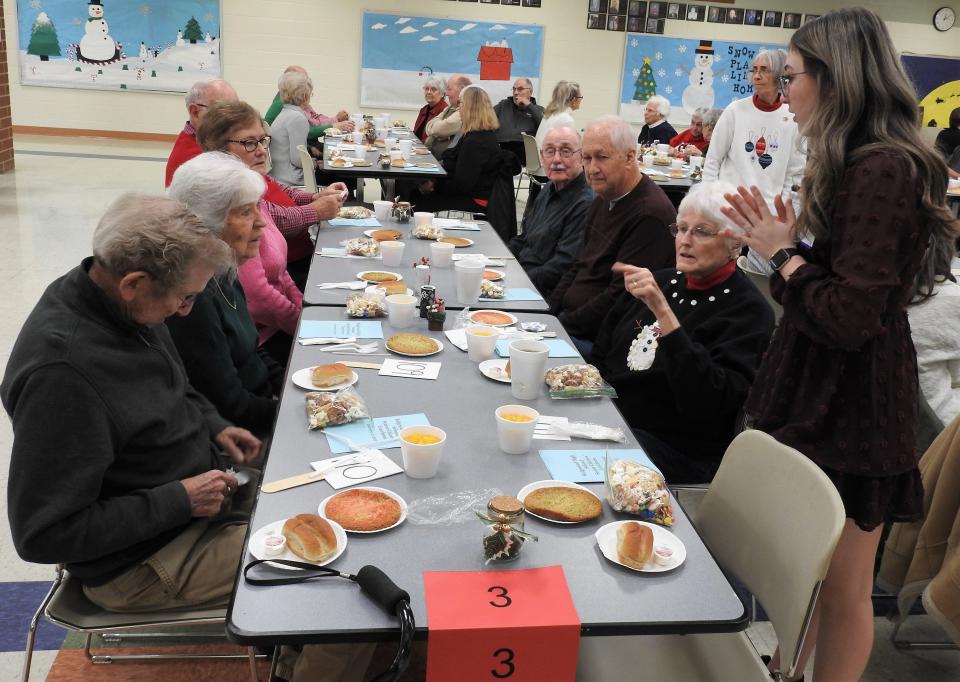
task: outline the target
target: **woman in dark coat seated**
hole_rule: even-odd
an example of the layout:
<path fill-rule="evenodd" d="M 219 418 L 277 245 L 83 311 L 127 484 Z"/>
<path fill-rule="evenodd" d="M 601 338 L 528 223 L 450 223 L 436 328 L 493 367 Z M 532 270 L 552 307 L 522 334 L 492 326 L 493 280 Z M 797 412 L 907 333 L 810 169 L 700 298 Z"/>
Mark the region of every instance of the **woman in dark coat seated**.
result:
<path fill-rule="evenodd" d="M 167 325 L 185 366 L 191 385 L 211 401 L 223 417 L 260 435 L 268 435 L 272 428 L 283 378 L 283 368 L 264 351 L 258 351 L 258 332 L 247 306 L 246 297 L 234 270 L 227 275 L 212 277 L 205 291 L 198 296 L 189 315 L 167 319 Z M 206 152 L 183 164 L 175 173 L 168 191 L 169 196 L 183 203 L 213 232 L 232 248 L 238 266 L 256 256 L 266 223 L 259 210 L 258 203 L 265 190 L 265 182 L 262 176 L 231 155 L 220 152 Z"/>
<path fill-rule="evenodd" d="M 762 295 L 735 264 L 741 245 L 737 240 L 718 236 L 719 230 L 737 227 L 718 210 L 732 186 L 716 182 L 694 186 L 680 204 L 676 223 L 669 228 L 675 236 L 676 268 L 655 272 L 618 262 L 613 268 L 623 272 L 626 291 L 609 312 L 600 330 L 590 359 L 618 393 L 617 405 L 645 450 L 670 483 L 710 482 L 730 441 L 735 434 L 736 421 L 774 327 L 774 315 Z"/>
<path fill-rule="evenodd" d="M 501 150 L 496 138 L 499 122 L 486 92 L 478 86 L 471 85 L 464 88 L 460 95 L 461 131 L 444 153 L 441 162 L 448 176 L 434 180 L 430 179 L 421 183 L 411 197 L 411 202 L 421 211 L 458 210 L 472 212 L 485 212 L 493 186 L 503 165 Z"/>

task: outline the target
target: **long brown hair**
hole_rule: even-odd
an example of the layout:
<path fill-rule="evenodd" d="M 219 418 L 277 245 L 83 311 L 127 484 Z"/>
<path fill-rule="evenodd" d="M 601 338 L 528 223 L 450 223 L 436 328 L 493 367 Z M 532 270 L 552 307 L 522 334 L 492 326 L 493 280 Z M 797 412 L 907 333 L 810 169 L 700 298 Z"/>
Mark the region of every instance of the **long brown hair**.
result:
<path fill-rule="evenodd" d="M 790 48 L 802 56 L 806 73 L 817 81 L 819 93 L 818 105 L 801 132 L 807 137 L 808 154 L 802 187 L 803 209 L 796 222 L 797 234 L 811 234 L 819 240 L 829 240 L 831 235 L 830 212 L 846 168 L 865 155 L 881 149 L 894 153 L 903 159 L 922 191 L 920 213 L 932 230 L 930 247 L 926 251 L 917 284 L 921 296 L 928 296 L 933 287 L 934 259 L 952 244 L 957 232 L 957 224 L 945 207 L 947 172 L 944 162 L 921 138 L 917 125 L 918 115 L 917 97 L 903 70 L 885 25 L 876 14 L 863 8 L 845 8 L 829 12 L 796 30 L 790 42 Z"/>
<path fill-rule="evenodd" d="M 475 85 L 469 85 L 460 92 L 460 110 L 462 125 L 462 132 L 484 131 L 497 130 L 499 126 L 499 122 L 488 95 L 484 89 Z"/>

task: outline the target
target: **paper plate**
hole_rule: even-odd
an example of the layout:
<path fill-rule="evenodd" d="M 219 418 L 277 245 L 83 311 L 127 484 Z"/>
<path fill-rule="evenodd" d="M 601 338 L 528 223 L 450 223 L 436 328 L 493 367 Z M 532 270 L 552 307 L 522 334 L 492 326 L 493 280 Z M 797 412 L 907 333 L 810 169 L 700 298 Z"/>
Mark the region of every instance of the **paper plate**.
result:
<path fill-rule="evenodd" d="M 505 327 L 517 324 L 518 320 L 515 316 L 510 313 L 498 310 L 477 310 L 470 313 L 468 317 L 474 323 L 497 327 Z M 488 321 L 483 318 L 488 318 L 495 313 L 510 319 L 499 322 Z"/>
<path fill-rule="evenodd" d="M 525 485 L 517 494 L 516 498 L 523 502 L 527 495 L 535 490 L 548 487 L 566 487 L 579 489 L 588 493 L 599 500 L 601 499 L 592 491 L 585 487 L 573 482 L 557 480 L 542 480 Z M 583 521 L 573 522 L 551 519 L 526 509 L 526 513 L 549 522 L 564 525 L 574 525 L 594 520 L 590 519 Z"/>
<path fill-rule="evenodd" d="M 312 384 L 311 379 L 311 373 L 312 367 L 307 367 L 294 372 L 291 377 L 294 385 L 307 390 L 316 391 L 336 391 L 356 383 L 359 377 L 356 372 L 352 372 L 352 376 L 350 380 L 336 385 L 325 387 L 318 387 Z"/>
<path fill-rule="evenodd" d="M 386 340 L 385 343 L 385 348 L 392 353 L 409 357 L 428 357 L 439 353 L 443 351 L 444 347 L 443 343 L 437 339 L 433 339 L 438 345 L 437 349 L 433 351 L 425 353 L 409 353 L 403 352 L 393 349 L 386 345 Z"/>
<path fill-rule="evenodd" d="M 678 537 L 668 530 L 658 525 L 640 521 L 635 521 L 652 529 L 654 540 L 654 547 L 661 546 L 669 547 L 674 553 L 671 563 L 665 566 L 657 564 L 652 558 L 641 570 L 624 564 L 619 560 L 617 550 L 617 531 L 620 526 L 632 520 L 625 520 L 608 523 L 597 530 L 595 536 L 598 545 L 605 558 L 612 562 L 638 572 L 658 573 L 672 570 L 682 564 L 686 557 L 686 550 L 684 545 Z"/>
<path fill-rule="evenodd" d="M 378 533 L 394 528 L 404 522 L 407 517 L 408 507 L 404 499 L 392 491 L 378 487 L 368 486 L 361 486 L 363 487 L 351 488 L 348 490 L 366 490 L 373 491 L 385 494 L 398 502 L 400 509 L 400 516 L 397 522 L 387 527 L 375 530 L 366 531 L 358 530 L 344 530 L 349 533 L 367 534 Z M 339 491 L 339 492 L 324 499 L 320 504 L 318 508 L 318 514 L 326 518 L 325 510 L 328 503 L 333 497 L 347 491 Z"/>
<path fill-rule="evenodd" d="M 373 284 L 378 284 L 384 281 L 401 281 L 403 278 L 401 274 L 384 270 L 374 270 L 370 271 L 362 271 L 356 274 L 357 279 L 369 282 Z M 376 273 L 381 273 L 395 276 L 393 280 L 383 280 L 369 279 L 367 276 Z"/>
<path fill-rule="evenodd" d="M 483 279 L 494 282 L 499 281 L 503 279 L 505 275 L 501 272 L 496 270 L 485 270 L 483 273 Z"/>
<path fill-rule="evenodd" d="M 262 527 L 250 536 L 247 549 L 252 556 L 257 559 L 283 559 L 311 563 L 319 566 L 323 566 L 333 562 L 343 553 L 346 548 L 348 539 L 345 530 L 336 522 L 328 520 L 335 533 L 337 541 L 337 550 L 332 556 L 322 562 L 311 562 L 298 556 L 285 547 L 282 553 L 276 556 L 268 556 L 264 553 L 263 542 L 266 537 L 273 535 L 280 535 L 283 526 L 287 519 L 283 519 Z M 270 563 L 271 566 L 287 570 L 300 570 L 293 567 Z"/>
<path fill-rule="evenodd" d="M 508 384 L 512 383 L 510 378 L 506 373 L 506 365 L 509 360 L 507 357 L 502 359 L 491 359 L 480 362 L 478 366 L 479 371 L 486 377 L 495 381 Z"/>
<path fill-rule="evenodd" d="M 369 238 L 373 238 L 374 233 L 387 230 L 390 230 L 397 233 L 393 240 L 399 240 L 403 233 L 399 231 L 392 228 L 382 228 L 368 229 L 363 232 L 364 235 Z M 389 241 L 387 240 L 380 240 L 383 241 Z"/>
<path fill-rule="evenodd" d="M 436 240 L 436 241 L 453 244 L 456 248 L 465 248 L 473 245 L 474 241 L 468 238 L 462 237 L 442 237 Z"/>

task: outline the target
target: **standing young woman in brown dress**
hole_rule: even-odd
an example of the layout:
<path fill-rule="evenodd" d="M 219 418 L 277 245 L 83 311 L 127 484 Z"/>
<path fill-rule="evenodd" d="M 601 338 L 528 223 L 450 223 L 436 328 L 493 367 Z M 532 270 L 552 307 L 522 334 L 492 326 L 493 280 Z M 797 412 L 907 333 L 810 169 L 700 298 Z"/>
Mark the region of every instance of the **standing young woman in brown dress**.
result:
<path fill-rule="evenodd" d="M 884 522 L 914 520 L 922 516 L 922 489 L 915 449 L 919 402 L 916 360 L 905 309 L 916 282 L 928 295 L 933 283 L 932 263 L 938 250 L 951 248 L 957 226 L 943 206 L 948 175 L 943 161 L 920 138 L 917 126 L 917 98 L 902 69 L 885 25 L 875 14 L 865 9 L 842 9 L 828 13 L 795 31 L 781 82 L 785 98 L 809 146 L 798 217 L 789 201 L 776 200 L 777 216 L 770 213 L 755 187 L 727 197 L 733 207 L 725 212 L 747 232 L 744 241 L 773 264 L 771 289 L 785 310 L 745 407 L 754 426 L 806 454 L 830 476 L 841 494 L 848 518 L 827 575 L 799 672 L 814 645 L 817 653 L 814 680 L 859 680 L 869 658 L 873 639 L 872 583 L 875 554 Z M 812 249 L 797 244 L 797 234 L 815 238 Z"/>

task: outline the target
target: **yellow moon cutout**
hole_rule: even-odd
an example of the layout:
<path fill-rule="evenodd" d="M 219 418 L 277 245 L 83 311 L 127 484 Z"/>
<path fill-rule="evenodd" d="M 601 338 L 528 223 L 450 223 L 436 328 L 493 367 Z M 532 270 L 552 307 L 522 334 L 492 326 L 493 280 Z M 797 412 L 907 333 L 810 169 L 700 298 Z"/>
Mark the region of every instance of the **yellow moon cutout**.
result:
<path fill-rule="evenodd" d="M 950 114 L 955 108 L 960 107 L 960 79 L 943 84 L 932 91 L 921 100 L 920 105 L 924 108 L 922 125 L 927 126 L 931 120 L 936 121 L 936 128 L 947 128 Z M 943 103 L 937 103 L 936 99 L 942 99 Z"/>

